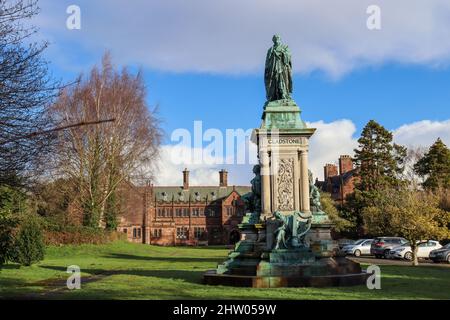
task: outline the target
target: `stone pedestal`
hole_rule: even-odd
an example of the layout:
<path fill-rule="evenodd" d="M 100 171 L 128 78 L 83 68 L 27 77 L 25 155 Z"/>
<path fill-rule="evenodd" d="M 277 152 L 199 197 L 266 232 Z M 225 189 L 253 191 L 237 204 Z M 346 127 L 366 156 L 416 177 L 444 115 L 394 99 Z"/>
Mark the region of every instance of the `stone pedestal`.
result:
<path fill-rule="evenodd" d="M 262 210 L 263 220 L 270 218 L 274 211 L 279 211 L 287 214 L 295 212 L 310 212 L 308 170 L 308 159 L 309 139 L 316 130 L 312 128 L 307 128 L 305 123 L 300 118 L 300 110 L 293 100 L 281 100 L 267 103 L 264 109 L 261 127 L 253 131 L 252 140 L 257 146 L 261 167 L 262 189 Z"/>
<path fill-rule="evenodd" d="M 365 283 L 367 274 L 361 270 L 360 265 L 345 258 L 336 256 L 337 245 L 331 237 L 332 225 L 326 213 L 315 207 L 311 211 L 310 186 L 308 167 L 309 139 L 316 130 L 307 127 L 300 117 L 300 110 L 293 100 L 281 100 L 268 103 L 264 108 L 261 127 L 253 131 L 252 140 L 257 144 L 261 170 L 261 213 L 246 214 L 243 223 L 239 225 L 242 236 L 226 261 L 204 275 L 205 284 L 219 285 L 246 286 L 264 288 L 279 287 L 356 285 Z M 286 226 L 291 236 L 287 249 L 275 249 L 276 231 L 282 221 L 290 221 Z M 300 233 L 298 227 L 304 226 L 297 219 L 307 219 L 307 229 Z M 279 212 L 277 219 L 274 218 L 274 212 Z"/>

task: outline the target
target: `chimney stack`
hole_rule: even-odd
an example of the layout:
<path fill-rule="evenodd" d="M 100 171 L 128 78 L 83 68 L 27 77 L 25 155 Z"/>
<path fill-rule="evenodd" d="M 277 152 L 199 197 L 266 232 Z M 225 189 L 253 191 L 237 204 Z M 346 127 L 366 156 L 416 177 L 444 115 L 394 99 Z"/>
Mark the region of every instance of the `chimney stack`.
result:
<path fill-rule="evenodd" d="M 223 169 L 219 171 L 219 178 L 220 176 L 219 182 L 219 186 L 222 187 L 227 187 L 228 185 L 228 172 L 224 169 Z"/>
<path fill-rule="evenodd" d="M 353 162 L 352 158 L 348 155 L 341 155 L 339 159 L 339 169 L 340 175 L 342 175 L 352 170 L 353 170 Z"/>
<path fill-rule="evenodd" d="M 183 189 L 187 190 L 188 188 L 189 190 L 189 172 L 186 167 L 183 172 Z"/>
<path fill-rule="evenodd" d="M 324 167 L 324 181 L 327 181 L 329 177 L 333 177 L 338 175 L 338 169 L 336 165 L 332 164 L 326 164 Z"/>

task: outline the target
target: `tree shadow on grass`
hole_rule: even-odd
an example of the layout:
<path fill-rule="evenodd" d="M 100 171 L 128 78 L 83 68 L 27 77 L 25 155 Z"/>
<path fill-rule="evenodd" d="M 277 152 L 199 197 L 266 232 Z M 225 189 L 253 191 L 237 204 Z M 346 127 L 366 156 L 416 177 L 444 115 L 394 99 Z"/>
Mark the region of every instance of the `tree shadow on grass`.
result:
<path fill-rule="evenodd" d="M 118 275 L 140 276 L 145 277 L 154 277 L 168 279 L 176 279 L 195 284 L 201 284 L 204 271 L 175 270 L 158 270 L 136 269 L 124 269 L 110 270 L 91 268 L 81 268 L 81 273 L 86 273 L 92 276 L 101 276 L 99 277 L 92 277 L 93 280 L 99 280 L 109 276 Z M 64 272 L 66 272 L 67 268 L 60 266 L 41 266 L 42 268 Z M 88 279 L 83 280 L 83 282 L 93 282 Z"/>
<path fill-rule="evenodd" d="M 36 299 L 36 296 L 40 290 L 41 286 L 38 284 L 25 281 L 27 280 L 16 278 L 2 278 L 0 281 L 0 300 L 31 300 Z"/>
<path fill-rule="evenodd" d="M 165 256 L 156 257 L 150 256 L 141 256 L 128 254 L 111 253 L 103 257 L 108 258 L 118 259 L 133 260 L 155 261 L 174 262 L 213 262 L 218 263 L 223 261 L 226 257 L 207 258 L 195 257 L 187 257 Z"/>
<path fill-rule="evenodd" d="M 144 293 L 134 290 L 122 290 L 103 288 L 89 288 L 89 290 L 82 290 L 64 291 L 59 294 L 46 297 L 46 299 L 59 300 L 101 300 L 178 300 L 197 300 L 198 297 L 184 290 L 179 289 L 159 288 L 154 294 L 149 296 L 148 292 Z"/>
<path fill-rule="evenodd" d="M 4 264 L 0 269 L 0 270 L 2 269 L 9 270 L 13 270 L 20 269 L 21 266 L 18 264 Z"/>

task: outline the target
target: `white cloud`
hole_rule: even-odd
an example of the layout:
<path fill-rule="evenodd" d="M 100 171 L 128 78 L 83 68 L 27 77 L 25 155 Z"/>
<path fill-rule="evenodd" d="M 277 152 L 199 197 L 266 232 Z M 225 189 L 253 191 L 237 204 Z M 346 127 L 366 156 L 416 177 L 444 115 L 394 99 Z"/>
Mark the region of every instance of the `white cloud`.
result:
<path fill-rule="evenodd" d="M 156 172 L 155 176 L 156 180 L 154 184 L 167 186 L 172 185 L 182 185 L 183 183 L 182 171 L 186 168 L 190 171 L 190 185 L 217 185 L 219 177 L 218 175 L 219 167 L 211 162 L 200 164 L 194 164 L 190 155 L 194 152 L 202 152 L 202 150 L 185 147 L 170 145 L 164 145 L 161 149 L 160 159 L 155 166 Z"/>
<path fill-rule="evenodd" d="M 156 184 L 163 185 L 182 185 L 182 171 L 186 166 L 190 171 L 190 184 L 195 185 L 219 185 L 219 169 L 226 168 L 229 172 L 229 185 L 249 185 L 253 176 L 252 171 L 253 164 L 230 165 L 212 164 L 213 160 L 207 164 L 195 164 L 190 157 L 182 157 L 183 154 L 189 154 L 194 151 L 186 147 L 166 145 L 162 148 L 161 158 L 156 167 L 160 170 L 156 175 L 157 179 Z M 314 176 L 323 179 L 323 166 L 327 163 L 337 163 L 339 155 L 354 155 L 353 149 L 357 147 L 356 126 L 351 120 L 344 119 L 326 123 L 322 121 L 308 123 L 309 127 L 317 128 L 316 132 L 311 139 L 310 144 L 309 164 Z M 450 147 L 450 119 L 442 122 L 425 120 L 409 124 L 406 124 L 393 131 L 395 142 L 410 147 L 428 147 L 439 137 Z M 223 159 L 219 158 L 215 163 L 221 163 Z M 254 153 L 257 151 L 252 147 L 250 151 Z"/>
<path fill-rule="evenodd" d="M 308 127 L 317 128 L 316 132 L 311 138 L 310 143 L 309 166 L 315 177 L 318 177 L 321 181 L 323 178 L 323 166 L 328 163 L 336 163 L 340 155 L 353 155 L 353 150 L 357 145 L 356 139 L 353 137 L 356 131 L 356 127 L 352 121 L 344 119 L 345 120 L 339 120 L 329 123 L 324 123 L 323 121 L 308 123 Z"/>
<path fill-rule="evenodd" d="M 138 0 L 125 2 L 121 0 L 80 0 L 76 3 L 81 7 L 82 31 L 70 31 L 65 28 L 65 9 L 72 1 L 40 0 L 42 12 L 37 22 L 46 37 L 50 38 L 58 62 L 64 52 L 64 63 L 79 62 L 78 49 L 84 49 L 90 54 L 97 53 L 97 59 L 103 50 L 110 49 L 119 63 L 134 63 L 160 70 L 182 72 L 186 71 L 227 73 L 260 72 L 273 34 L 279 33 L 292 50 L 294 70 L 301 73 L 320 69 L 333 77 L 338 77 L 358 67 L 388 62 L 413 63 L 434 66 L 448 65 L 450 55 L 450 2 L 446 0 L 377 0 L 375 3 L 381 7 L 382 30 L 372 32 L 366 28 L 367 6 L 374 4 L 372 0 L 215 0 L 154 0 L 150 1 Z"/>
<path fill-rule="evenodd" d="M 443 142 L 450 146 L 450 120 L 442 121 L 436 121 L 425 120 L 417 122 L 411 124 L 407 124 L 400 127 L 393 132 L 395 142 L 407 146 L 424 147 L 428 147 L 435 142 L 439 136 Z"/>

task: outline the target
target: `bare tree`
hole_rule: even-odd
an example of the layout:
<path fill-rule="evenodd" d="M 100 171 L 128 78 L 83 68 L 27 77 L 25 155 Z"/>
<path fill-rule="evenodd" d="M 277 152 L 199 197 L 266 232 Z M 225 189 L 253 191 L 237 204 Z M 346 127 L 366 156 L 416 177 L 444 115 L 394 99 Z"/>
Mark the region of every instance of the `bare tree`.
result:
<path fill-rule="evenodd" d="M 401 179 L 407 181 L 410 188 L 416 189 L 420 189 L 424 179 L 417 174 L 414 169 L 414 165 L 422 158 L 426 151 L 426 148 L 418 146 L 420 147 L 408 147 L 407 153 L 405 159 L 405 169 L 401 175 Z"/>
<path fill-rule="evenodd" d="M 158 119 L 146 104 L 146 91 L 141 74 L 133 75 L 125 69 L 119 72 L 112 66 L 109 55 L 105 54 L 100 68 L 94 67 L 87 78 L 80 77 L 77 85 L 64 89 L 57 101 L 50 109 L 53 120 L 58 123 L 79 123 L 113 118 L 114 122 L 105 123 L 101 125 L 71 128 L 60 133 L 55 157 L 61 175 L 74 183 L 79 195 L 79 206 L 84 212 L 84 224 L 90 226 L 104 225 L 114 228 L 114 214 L 111 221 L 105 216 L 114 204 L 118 186 L 126 179 L 130 179 L 145 165 L 154 160 L 158 153 L 161 136 Z"/>
<path fill-rule="evenodd" d="M 49 145 L 49 135 L 34 135 L 33 133 L 45 131 L 53 125 L 44 115 L 47 107 L 57 95 L 60 88 L 60 84 L 51 80 L 47 67 L 47 62 L 42 58 L 42 54 L 47 47 L 47 43 L 37 43 L 32 41 L 32 36 L 37 30 L 33 27 L 28 27 L 28 21 L 38 13 L 37 0 L 12 0 L 8 1 L 0 1 L 0 184 L 15 185 L 20 184 L 17 178 L 29 177 L 31 173 L 35 173 L 36 166 L 39 162 L 39 157 L 44 154 Z"/>

